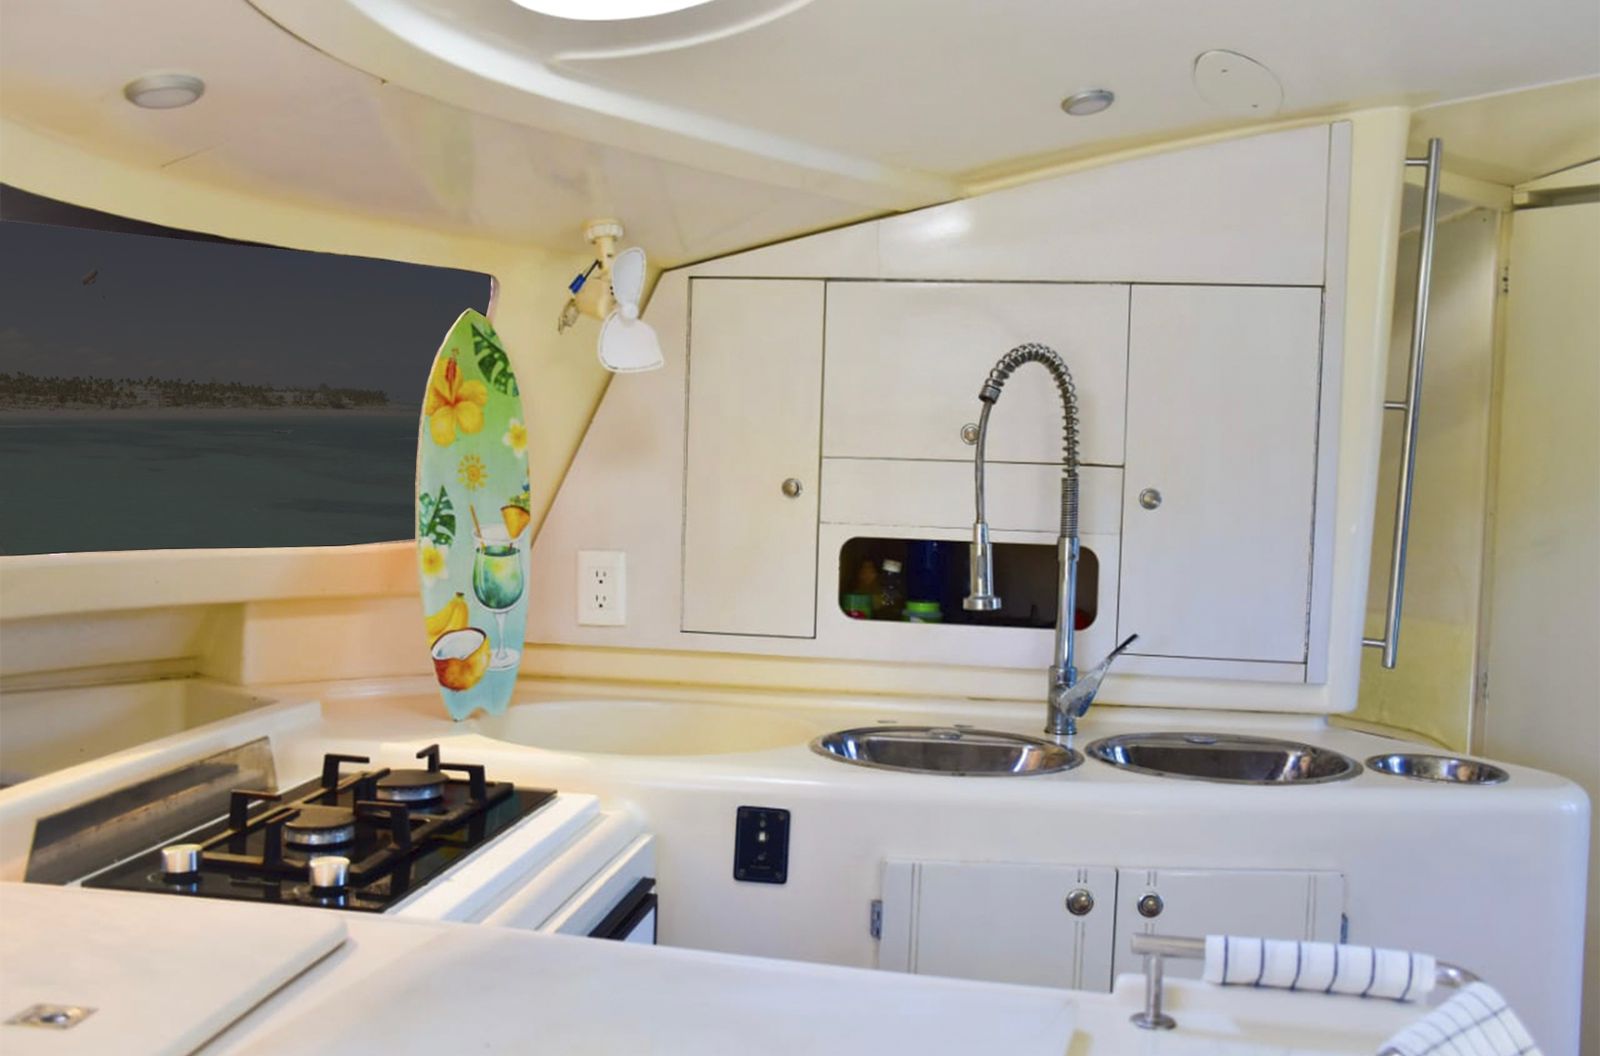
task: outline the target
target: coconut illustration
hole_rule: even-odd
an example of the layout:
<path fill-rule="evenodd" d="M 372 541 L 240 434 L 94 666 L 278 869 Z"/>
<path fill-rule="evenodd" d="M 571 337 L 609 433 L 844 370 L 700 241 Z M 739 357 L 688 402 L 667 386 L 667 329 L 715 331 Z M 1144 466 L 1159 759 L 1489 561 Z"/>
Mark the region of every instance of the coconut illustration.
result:
<path fill-rule="evenodd" d="M 487 634 L 481 629 L 469 627 L 441 634 L 432 645 L 432 658 L 438 682 L 446 688 L 459 691 L 471 689 L 481 680 L 489 665 L 490 652 Z"/>

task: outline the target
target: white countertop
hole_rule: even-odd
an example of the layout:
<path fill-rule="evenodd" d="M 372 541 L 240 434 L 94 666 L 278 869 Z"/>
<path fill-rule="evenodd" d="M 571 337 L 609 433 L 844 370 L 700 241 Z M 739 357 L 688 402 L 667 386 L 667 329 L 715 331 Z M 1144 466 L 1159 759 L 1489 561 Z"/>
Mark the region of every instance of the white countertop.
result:
<path fill-rule="evenodd" d="M 189 1045 L 174 1045 L 173 1011 L 210 997 L 227 959 L 254 948 L 256 976 L 282 987 L 253 1009 L 248 1001 L 199 1010 L 185 1024 L 190 1045 L 197 1026 L 222 1030 L 197 1051 L 213 1056 L 442 1052 L 598 1054 L 873 1054 L 1053 1056 L 1138 1052 L 1154 1056 L 1328 1056 L 1372 1052 L 1389 1033 L 1420 1013 L 1417 1006 L 1173 981 L 1167 1006 L 1180 1024 L 1173 1032 L 1142 1032 L 1127 1021 L 1141 1000 L 1140 980 L 1126 976 L 1113 994 L 1087 994 L 557 936 L 473 925 L 423 923 L 357 913 L 317 913 L 294 907 L 212 902 L 199 907 L 156 895 L 3 883 L 0 906 L 29 913 L 32 927 L 6 922 L 23 963 L 9 957 L 0 996 L 7 1005 L 48 998 L 17 987 L 39 981 L 38 958 L 60 966 L 88 954 L 97 961 L 92 994 L 66 977 L 52 977 L 57 1001 L 94 1003 L 97 1012 L 72 1032 L 0 1025 L 0 1048 L 91 1056 L 186 1052 Z"/>

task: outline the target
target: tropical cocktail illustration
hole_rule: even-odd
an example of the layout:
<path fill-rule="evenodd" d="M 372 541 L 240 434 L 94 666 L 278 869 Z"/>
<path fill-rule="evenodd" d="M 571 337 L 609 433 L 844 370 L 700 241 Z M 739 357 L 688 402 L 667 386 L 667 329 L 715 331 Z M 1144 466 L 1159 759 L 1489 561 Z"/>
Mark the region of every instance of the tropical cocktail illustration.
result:
<path fill-rule="evenodd" d="M 500 525 L 482 525 L 475 552 L 472 573 L 473 590 L 478 602 L 495 615 L 497 624 L 496 647 L 490 657 L 489 669 L 496 670 L 514 669 L 520 658 L 520 651 L 511 647 L 505 636 L 505 615 L 523 596 L 525 584 L 521 550 Z"/>

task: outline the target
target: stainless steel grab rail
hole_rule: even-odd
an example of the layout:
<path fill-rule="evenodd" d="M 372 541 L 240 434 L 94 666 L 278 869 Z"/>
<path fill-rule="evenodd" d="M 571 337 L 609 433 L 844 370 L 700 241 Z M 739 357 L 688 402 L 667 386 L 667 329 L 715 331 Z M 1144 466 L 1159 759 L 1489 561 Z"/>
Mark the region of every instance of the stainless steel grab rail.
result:
<path fill-rule="evenodd" d="M 1415 305 L 1410 348 L 1409 373 L 1405 400 L 1384 402 L 1384 410 L 1404 412 L 1404 449 L 1400 465 L 1384 633 L 1381 638 L 1362 638 L 1362 646 L 1383 649 L 1382 667 L 1393 670 L 1397 661 L 1419 427 L 1419 413 L 1438 208 L 1438 195 L 1441 172 L 1442 142 L 1435 137 L 1429 141 L 1427 155 L 1422 158 L 1406 158 L 1406 165 L 1426 167 L 1423 210 L 1419 241 Z"/>
<path fill-rule="evenodd" d="M 1129 1018 L 1132 1023 L 1146 1030 L 1166 1030 L 1176 1027 L 1176 1021 L 1163 1011 L 1164 989 L 1164 958 L 1205 959 L 1206 940 L 1202 938 L 1136 933 L 1131 938 L 1130 951 L 1145 958 L 1145 997 L 1143 1009 Z M 1449 963 L 1436 961 L 1435 973 L 1437 985 L 1459 988 L 1478 981 L 1478 977 L 1471 971 Z"/>

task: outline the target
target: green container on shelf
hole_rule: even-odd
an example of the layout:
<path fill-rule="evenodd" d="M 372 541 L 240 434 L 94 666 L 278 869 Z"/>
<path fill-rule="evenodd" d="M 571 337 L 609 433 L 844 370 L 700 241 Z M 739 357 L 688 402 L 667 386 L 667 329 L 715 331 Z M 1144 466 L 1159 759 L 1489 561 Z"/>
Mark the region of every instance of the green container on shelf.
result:
<path fill-rule="evenodd" d="M 871 594 L 857 593 L 841 594 L 841 608 L 848 617 L 860 619 L 872 619 L 873 600 Z"/>
<path fill-rule="evenodd" d="M 939 603 L 934 601 L 919 601 L 913 600 L 906 603 L 904 614 L 904 618 L 907 622 L 924 623 L 942 623 L 942 611 Z"/>

